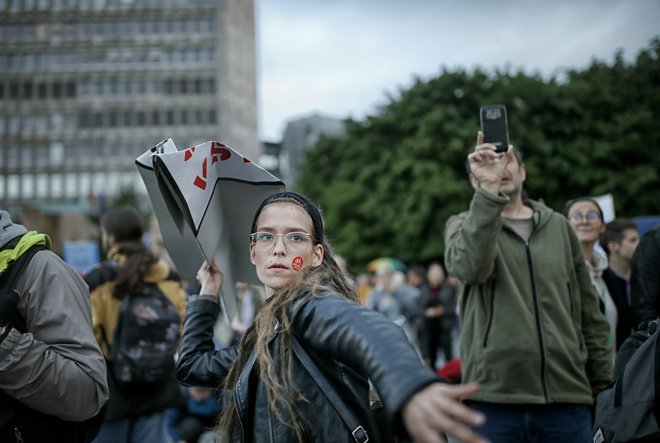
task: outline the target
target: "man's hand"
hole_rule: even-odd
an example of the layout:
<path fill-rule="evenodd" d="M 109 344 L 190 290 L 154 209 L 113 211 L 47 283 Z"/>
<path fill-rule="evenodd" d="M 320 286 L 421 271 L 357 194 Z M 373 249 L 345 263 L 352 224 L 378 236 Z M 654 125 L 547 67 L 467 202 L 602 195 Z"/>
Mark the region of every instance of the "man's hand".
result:
<path fill-rule="evenodd" d="M 451 385 L 440 383 L 433 383 L 412 396 L 402 410 L 402 418 L 407 430 L 416 443 L 446 443 L 442 435 L 444 433 L 460 439 L 463 443 L 484 443 L 488 441 L 474 433 L 466 424 L 473 426 L 481 426 L 485 421 L 485 417 L 481 414 L 470 409 L 460 402 L 460 398 L 474 394 L 479 390 L 478 386 L 473 384 L 459 385 Z"/>
<path fill-rule="evenodd" d="M 495 152 L 496 147 L 491 144 L 483 143 L 484 135 L 480 130 L 477 137 L 477 145 L 473 152 L 468 155 L 468 162 L 473 176 L 477 186 L 494 195 L 499 195 L 501 182 L 506 172 L 506 167 L 511 157 L 511 145 L 506 153 L 499 153 Z"/>

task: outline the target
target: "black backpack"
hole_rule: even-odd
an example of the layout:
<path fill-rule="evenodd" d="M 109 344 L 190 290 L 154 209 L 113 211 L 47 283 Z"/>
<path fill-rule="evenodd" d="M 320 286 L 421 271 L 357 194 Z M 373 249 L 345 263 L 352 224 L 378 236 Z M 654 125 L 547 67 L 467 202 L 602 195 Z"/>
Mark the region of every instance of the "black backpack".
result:
<path fill-rule="evenodd" d="M 37 443 L 46 441 L 54 443 L 89 443 L 96 437 L 102 424 L 105 413 L 105 405 L 97 415 L 87 420 L 80 422 L 67 421 L 32 409 L 0 390 L 0 442 L 6 442 Z M 45 249 L 43 246 L 33 246 L 24 253 L 0 275 L 0 291 L 13 291 L 16 282 L 27 266 L 31 258 L 39 251 Z M 28 332 L 24 318 L 17 317 L 12 320 L 12 327 L 22 333 Z M 2 249 L 7 249 L 15 247 L 21 237 L 13 240 Z"/>
<path fill-rule="evenodd" d="M 122 302 L 118 321 L 110 350 L 111 370 L 118 385 L 124 388 L 157 384 L 173 377 L 175 370 L 175 354 L 177 350 L 179 339 L 180 317 L 173 303 L 154 285 L 147 285 L 142 293 L 127 295 Z"/>
<path fill-rule="evenodd" d="M 593 443 L 654 442 L 660 441 L 660 349 L 659 335 L 660 319 L 650 322 L 625 340 L 617 355 L 614 372 L 614 382 L 598 394 L 593 431 Z"/>

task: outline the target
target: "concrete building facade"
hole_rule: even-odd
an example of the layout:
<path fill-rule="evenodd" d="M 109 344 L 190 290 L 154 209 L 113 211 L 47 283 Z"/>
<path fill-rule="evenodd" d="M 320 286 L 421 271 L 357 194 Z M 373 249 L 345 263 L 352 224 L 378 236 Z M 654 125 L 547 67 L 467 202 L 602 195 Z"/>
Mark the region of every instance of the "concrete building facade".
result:
<path fill-rule="evenodd" d="M 128 187 L 139 193 L 145 192 L 134 163 L 136 157 L 163 139 L 171 137 L 180 149 L 209 140 L 219 140 L 255 160 L 260 154 L 257 123 L 255 17 L 254 0 L 0 0 L 0 207 L 66 207 L 85 208 L 92 202 L 110 198 Z"/>

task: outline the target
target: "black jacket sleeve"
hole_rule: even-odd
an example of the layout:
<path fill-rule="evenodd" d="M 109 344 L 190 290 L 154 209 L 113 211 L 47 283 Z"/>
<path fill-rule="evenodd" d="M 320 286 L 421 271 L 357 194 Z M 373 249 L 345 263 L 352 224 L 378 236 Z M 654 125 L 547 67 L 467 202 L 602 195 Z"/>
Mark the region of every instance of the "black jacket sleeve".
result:
<path fill-rule="evenodd" d="M 222 384 L 237 354 L 237 347 L 232 347 L 216 350 L 213 340 L 213 328 L 220 310 L 218 304 L 207 300 L 193 300 L 188 303 L 184 325 L 184 330 L 179 350 L 179 355 L 177 363 L 177 377 L 180 383 L 185 386 L 198 386 L 216 388 Z"/>
<path fill-rule="evenodd" d="M 441 381 L 433 371 L 425 365 L 405 336 L 401 328 L 393 323 L 381 314 L 334 294 L 329 293 L 308 300 L 299 306 L 294 323 L 294 329 L 305 347 L 309 347 L 318 353 L 323 353 L 369 377 L 380 395 L 387 415 L 391 422 L 395 422 L 402 407 L 411 396 L 432 382 Z"/>

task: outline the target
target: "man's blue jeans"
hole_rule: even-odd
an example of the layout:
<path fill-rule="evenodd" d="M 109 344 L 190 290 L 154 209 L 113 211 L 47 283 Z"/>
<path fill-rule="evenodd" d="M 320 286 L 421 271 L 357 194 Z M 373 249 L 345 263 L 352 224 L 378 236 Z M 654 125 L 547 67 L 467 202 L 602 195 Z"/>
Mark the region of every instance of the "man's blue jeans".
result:
<path fill-rule="evenodd" d="M 587 405 L 565 404 L 533 405 L 512 405 L 467 401 L 466 405 L 485 414 L 486 422 L 484 426 L 472 429 L 476 432 L 486 437 L 493 443 L 592 443 L 592 416 L 591 407 Z"/>

